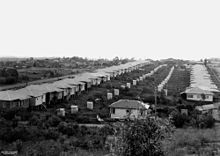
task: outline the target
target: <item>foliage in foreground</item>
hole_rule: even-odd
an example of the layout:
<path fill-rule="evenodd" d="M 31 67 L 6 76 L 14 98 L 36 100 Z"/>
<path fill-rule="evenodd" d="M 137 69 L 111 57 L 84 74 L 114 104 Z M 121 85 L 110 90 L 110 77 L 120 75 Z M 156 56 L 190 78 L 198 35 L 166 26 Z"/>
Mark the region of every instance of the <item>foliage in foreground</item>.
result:
<path fill-rule="evenodd" d="M 118 156 L 143 156 L 147 155 L 156 156 L 160 156 L 164 155 L 161 142 L 167 135 L 168 133 L 166 132 L 171 132 L 171 127 L 168 122 L 165 122 L 161 120 L 151 119 L 152 118 L 148 118 L 146 119 L 129 121 L 125 122 L 119 126 L 116 132 L 116 138 L 115 142 L 114 151 Z"/>

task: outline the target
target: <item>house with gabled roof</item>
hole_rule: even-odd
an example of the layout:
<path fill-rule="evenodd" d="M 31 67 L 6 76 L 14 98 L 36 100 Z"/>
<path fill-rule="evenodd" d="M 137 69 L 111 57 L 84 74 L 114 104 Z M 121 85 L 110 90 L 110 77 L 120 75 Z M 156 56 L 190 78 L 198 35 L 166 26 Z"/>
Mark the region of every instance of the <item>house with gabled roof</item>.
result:
<path fill-rule="evenodd" d="M 77 76 L 73 79 L 77 82 L 79 83 L 75 86 L 78 86 L 78 91 L 79 91 L 81 87 L 80 86 L 80 85 L 84 85 L 84 90 L 87 90 L 92 87 L 92 80 L 87 77 L 81 76 Z"/>
<path fill-rule="evenodd" d="M 71 96 L 77 93 L 81 92 L 85 90 L 85 83 L 80 81 L 76 79 L 76 77 L 74 78 L 68 78 L 61 80 L 62 82 L 67 84 L 70 86 L 67 88 L 71 89 L 69 91 Z"/>
<path fill-rule="evenodd" d="M 111 118 L 116 119 L 124 119 L 128 117 L 131 118 L 144 118 L 148 114 L 148 110 L 150 106 L 149 104 L 144 103 L 141 101 L 135 100 L 121 99 L 113 103 L 109 106 L 110 108 L 110 112 Z"/>
<path fill-rule="evenodd" d="M 39 106 L 45 104 L 46 100 L 46 94 L 43 92 L 39 90 L 34 89 L 30 87 L 26 87 L 21 89 L 16 90 L 16 91 L 24 94 L 33 98 L 32 99 L 30 102 L 30 105 L 33 106 Z"/>
<path fill-rule="evenodd" d="M 92 75 L 97 77 L 101 79 L 101 82 L 105 82 L 109 80 L 110 80 L 110 74 L 105 72 L 99 71 L 91 73 Z"/>
<path fill-rule="evenodd" d="M 63 80 L 59 80 L 61 81 L 57 81 L 53 83 L 52 84 L 56 87 L 63 90 L 62 100 L 63 99 L 67 99 L 68 100 L 70 98 L 72 90 L 73 90 L 74 86 L 73 86 L 69 84 Z"/>
<path fill-rule="evenodd" d="M 92 84 L 92 86 L 96 86 L 100 84 L 101 84 L 102 79 L 100 79 L 102 78 L 94 74 L 90 73 L 83 73 L 79 75 L 79 80 L 80 78 L 85 79 L 90 79 Z"/>
<path fill-rule="evenodd" d="M 29 107 L 29 102 L 31 98 L 31 97 L 23 92 L 11 90 L 6 90 L 8 91 L 4 91 L 0 92 L 0 108 L 4 109 L 19 108 L 25 108 Z"/>
<path fill-rule="evenodd" d="M 215 95 L 211 92 L 207 90 L 204 90 L 198 87 L 190 87 L 188 88 L 183 92 L 181 94 L 185 93 L 186 95 L 186 99 L 188 100 L 197 101 L 201 101 L 212 102 L 213 100 L 213 96 Z"/>
<path fill-rule="evenodd" d="M 40 91 L 45 94 L 46 94 L 46 104 L 50 104 L 53 100 L 54 103 L 57 99 L 62 99 L 63 91 L 63 90 L 59 88 L 54 86 L 54 85 L 46 83 L 39 85 L 31 85 L 26 88 L 31 88 L 32 90 L 36 90 Z"/>

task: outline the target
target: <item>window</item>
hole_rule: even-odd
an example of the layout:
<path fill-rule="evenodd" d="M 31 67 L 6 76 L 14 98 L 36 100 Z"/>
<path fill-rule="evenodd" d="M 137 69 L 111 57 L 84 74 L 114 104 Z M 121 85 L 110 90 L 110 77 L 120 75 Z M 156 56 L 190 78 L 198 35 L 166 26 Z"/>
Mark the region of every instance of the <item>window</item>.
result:
<path fill-rule="evenodd" d="M 205 95 L 205 99 L 209 99 L 210 98 L 209 95 Z"/>
<path fill-rule="evenodd" d="M 115 108 L 112 108 L 111 110 L 112 114 L 115 114 Z"/>
<path fill-rule="evenodd" d="M 187 94 L 187 98 L 193 98 L 193 95 L 191 94 Z"/>
<path fill-rule="evenodd" d="M 132 110 L 128 109 L 126 111 L 127 114 L 131 113 L 131 111 Z"/>

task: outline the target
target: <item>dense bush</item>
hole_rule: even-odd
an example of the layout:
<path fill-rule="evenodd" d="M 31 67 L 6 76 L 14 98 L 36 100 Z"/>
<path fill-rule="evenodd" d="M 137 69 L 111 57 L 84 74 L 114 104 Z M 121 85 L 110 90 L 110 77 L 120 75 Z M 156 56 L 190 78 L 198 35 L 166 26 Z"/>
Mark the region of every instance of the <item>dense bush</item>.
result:
<path fill-rule="evenodd" d="M 214 127 L 215 121 L 211 115 L 209 114 L 205 114 L 207 115 L 200 115 L 197 120 L 196 123 L 197 127 L 202 128 L 210 128 Z"/>
<path fill-rule="evenodd" d="M 18 80 L 18 73 L 16 69 L 12 68 L 2 68 L 4 69 L 0 69 L 0 84 L 9 84 L 16 83 Z"/>
<path fill-rule="evenodd" d="M 167 135 L 170 128 L 170 125 L 161 120 L 159 122 L 159 120 L 147 118 L 148 119 L 141 120 L 137 120 L 125 122 L 118 126 L 116 131 L 116 135 L 117 139 L 116 139 L 113 147 L 116 152 L 116 155 L 125 156 L 143 156 L 147 155 L 156 156 L 163 156 L 164 154 L 163 150 L 162 149 L 161 142 L 166 136 Z"/>
<path fill-rule="evenodd" d="M 172 118 L 173 124 L 178 128 L 182 128 L 184 125 L 188 125 L 189 121 L 190 123 L 190 119 L 186 114 L 182 114 L 178 111 L 174 111 L 176 112 L 172 112 Z"/>
<path fill-rule="evenodd" d="M 63 122 L 62 122 L 58 125 L 58 129 L 61 133 L 69 136 L 76 135 L 78 134 L 80 130 L 79 131 L 79 126 L 75 124 Z"/>
<path fill-rule="evenodd" d="M 50 117 L 49 118 L 47 121 L 49 127 L 54 127 L 58 126 L 61 121 L 61 119 L 57 116 L 54 115 Z"/>
<path fill-rule="evenodd" d="M 57 140 L 58 139 L 60 134 L 59 133 L 56 128 L 50 128 L 43 131 L 44 132 L 43 135 L 46 140 L 52 140 L 50 139 Z"/>
<path fill-rule="evenodd" d="M 11 120 L 14 119 L 16 114 L 17 114 L 19 110 L 20 109 L 15 108 L 2 112 L 1 116 L 7 120 Z"/>
<path fill-rule="evenodd" d="M 185 126 L 190 126 L 198 128 L 212 128 L 214 125 L 215 121 L 211 114 L 200 114 L 199 112 L 195 111 L 192 112 L 188 114 L 190 115 L 182 114 L 178 111 L 176 110 L 171 113 L 173 125 L 174 124 L 177 128 L 181 128 Z"/>
<path fill-rule="evenodd" d="M 90 127 L 80 126 L 72 122 L 62 121 L 59 117 L 52 115 L 53 116 L 46 114 L 42 115 L 35 113 L 30 119 L 28 125 L 17 125 L 13 128 L 13 121 L 9 122 L 3 118 L 0 118 L 0 125 L 1 123 L 0 132 L 0 140 L 9 143 L 17 142 L 18 139 L 21 144 L 28 141 L 35 142 L 39 142 L 39 143 L 43 141 L 47 142 L 47 140 L 53 140 L 58 142 L 56 143 L 62 143 L 62 150 L 67 149 L 66 145 L 68 144 L 68 150 L 70 147 L 73 148 L 96 149 L 100 149 L 104 148 L 105 144 L 106 137 L 113 134 L 112 126 L 106 126 L 102 128 L 96 127 Z M 19 149 L 23 147 L 19 147 Z"/>

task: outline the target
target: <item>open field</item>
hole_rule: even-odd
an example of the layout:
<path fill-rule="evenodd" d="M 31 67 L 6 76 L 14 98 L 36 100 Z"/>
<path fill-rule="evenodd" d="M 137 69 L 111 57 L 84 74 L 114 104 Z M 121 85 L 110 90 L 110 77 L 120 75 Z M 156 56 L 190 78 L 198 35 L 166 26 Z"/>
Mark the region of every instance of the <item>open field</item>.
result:
<path fill-rule="evenodd" d="M 62 76 L 71 75 L 75 74 L 80 73 L 87 70 L 88 69 L 76 69 L 60 68 L 43 68 L 37 67 L 33 67 L 31 68 L 23 69 L 19 69 L 17 70 L 19 75 L 20 81 L 21 82 L 26 82 L 26 80 L 23 80 L 22 77 L 28 76 L 28 82 L 44 79 L 58 77 Z"/>
<path fill-rule="evenodd" d="M 207 68 L 212 80 L 218 88 L 220 91 L 220 68 L 219 64 L 218 66 L 211 64 L 212 65 L 208 65 Z M 220 94 L 216 94 L 214 98 L 216 98 L 213 100 L 218 101 L 220 100 Z"/>
<path fill-rule="evenodd" d="M 208 66 L 208 70 L 214 83 L 216 84 L 219 89 L 220 89 L 220 67 L 218 67 Z"/>
<path fill-rule="evenodd" d="M 167 90 L 168 88 L 168 96 L 180 96 L 180 93 L 184 91 L 187 88 L 185 87 L 189 87 L 190 83 L 190 71 L 185 68 L 180 68 L 176 67 L 174 70 L 174 71 L 170 79 L 165 87 Z"/>

